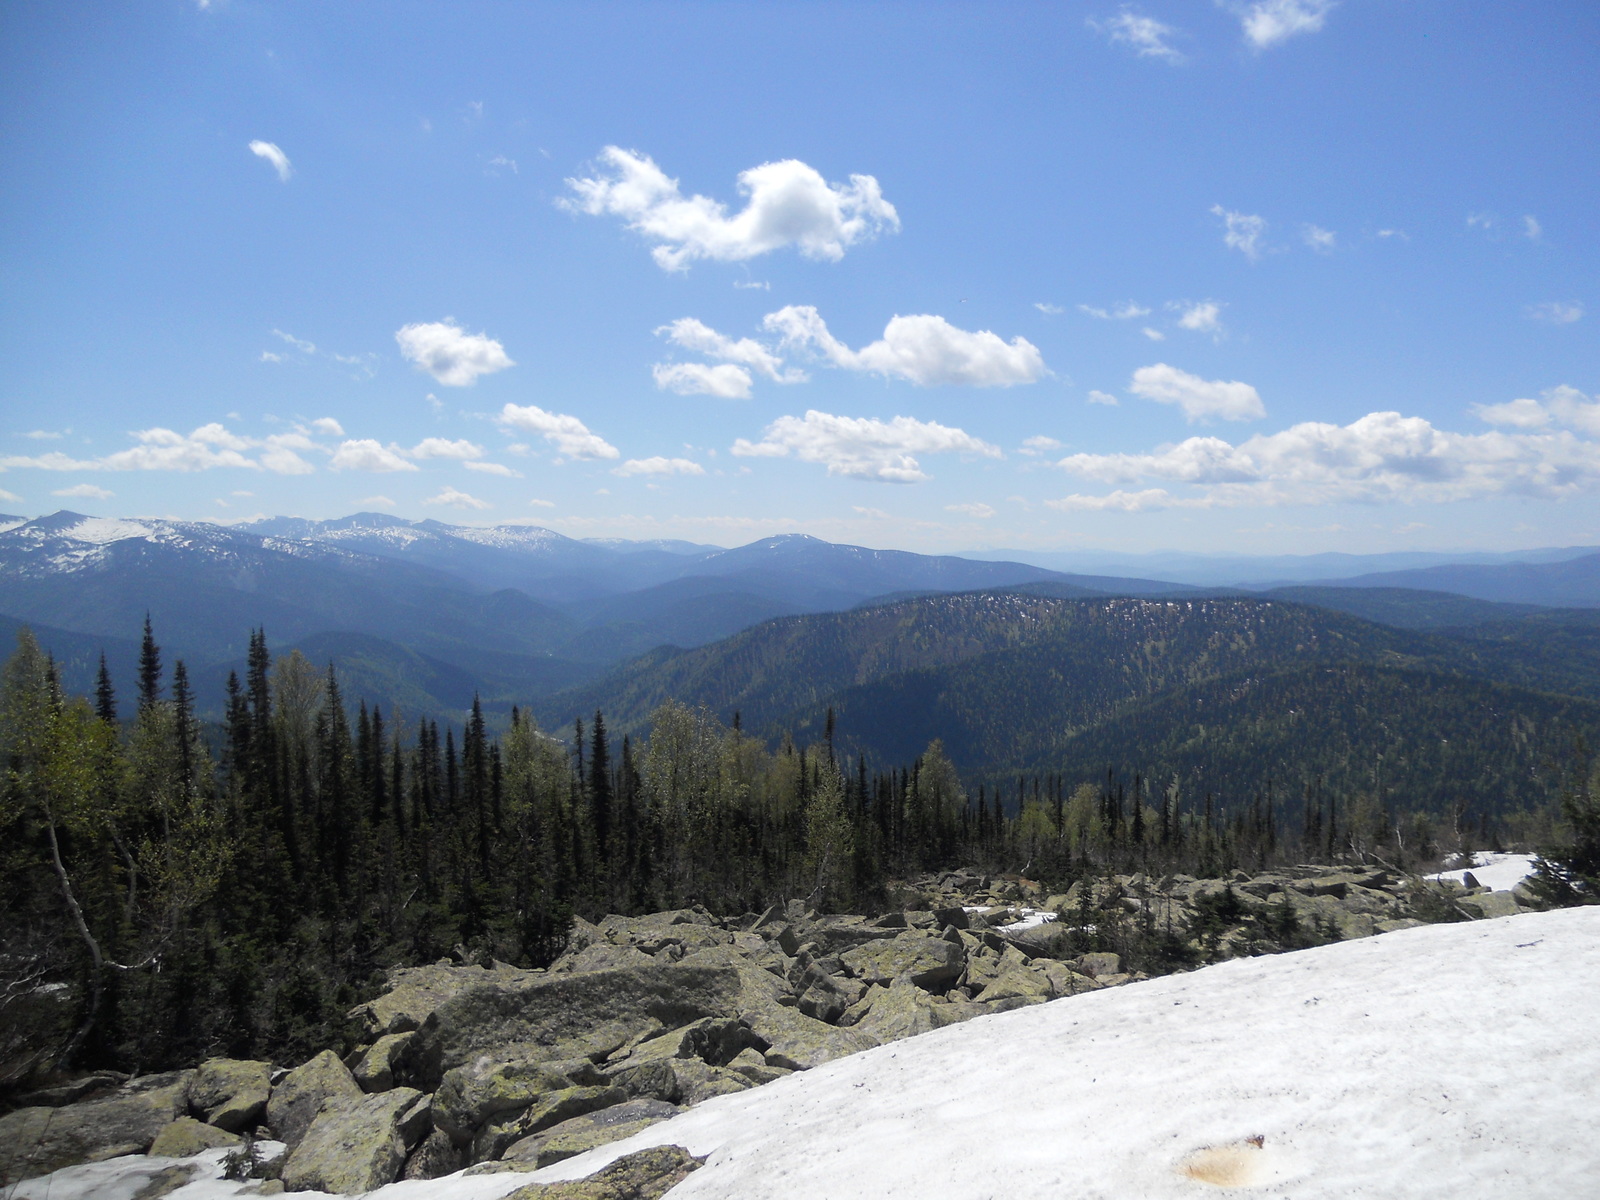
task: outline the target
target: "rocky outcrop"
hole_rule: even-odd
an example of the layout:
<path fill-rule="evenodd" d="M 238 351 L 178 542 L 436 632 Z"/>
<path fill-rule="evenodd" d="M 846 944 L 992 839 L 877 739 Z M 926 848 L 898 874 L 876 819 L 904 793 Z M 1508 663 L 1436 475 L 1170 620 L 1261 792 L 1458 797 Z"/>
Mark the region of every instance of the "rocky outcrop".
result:
<path fill-rule="evenodd" d="M 340 1109 L 354 1107 L 364 1095 L 350 1072 L 332 1051 L 325 1051 L 287 1074 L 272 1091 L 266 1110 L 267 1121 L 276 1138 L 294 1151 L 325 1107 Z"/>
<path fill-rule="evenodd" d="M 408 1151 L 428 1134 L 424 1095 L 412 1089 L 400 1088 L 360 1098 L 349 1104 L 334 1103 L 321 1109 L 289 1155 L 281 1177 L 290 1191 L 311 1190 L 339 1193 L 366 1192 L 398 1179 Z"/>
<path fill-rule="evenodd" d="M 243 1143 L 243 1137 L 189 1117 L 180 1117 L 159 1132 L 146 1152 L 153 1157 L 187 1158 L 212 1148 L 237 1146 Z"/>
<path fill-rule="evenodd" d="M 693 1158 L 683 1147 L 669 1145 L 649 1148 L 621 1158 L 587 1179 L 560 1183 L 529 1185 L 512 1193 L 510 1200 L 657 1200 L 704 1163 L 704 1159 Z"/>
<path fill-rule="evenodd" d="M 163 1130 L 186 1111 L 189 1085 L 195 1072 L 185 1070 L 128 1081 L 111 1093 L 63 1107 L 27 1107 L 0 1117 L 0 1187 L 78 1163 L 99 1161 L 123 1155 L 145 1153 Z"/>
<path fill-rule="evenodd" d="M 238 1133 L 255 1126 L 263 1119 L 271 1090 L 270 1080 L 271 1066 L 266 1062 L 213 1058 L 201 1064 L 191 1084 L 188 1100 L 190 1109 L 208 1124 L 229 1132 Z"/>

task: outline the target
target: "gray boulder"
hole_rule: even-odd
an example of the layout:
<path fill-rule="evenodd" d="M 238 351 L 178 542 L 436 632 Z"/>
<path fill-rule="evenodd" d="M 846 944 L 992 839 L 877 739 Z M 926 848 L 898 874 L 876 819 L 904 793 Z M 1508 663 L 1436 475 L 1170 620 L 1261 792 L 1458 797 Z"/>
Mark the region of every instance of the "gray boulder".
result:
<path fill-rule="evenodd" d="M 433 1096 L 434 1124 L 461 1144 L 470 1142 L 478 1129 L 488 1121 L 525 1110 L 542 1095 L 581 1085 L 603 1085 L 609 1081 L 585 1058 L 548 1064 L 538 1047 L 509 1046 L 448 1071 Z"/>
<path fill-rule="evenodd" d="M 549 1184 L 530 1184 L 512 1193 L 510 1200 L 658 1200 L 704 1162 L 704 1158 L 696 1159 L 681 1146 L 656 1146 L 624 1156 L 586 1179 Z"/>
<path fill-rule="evenodd" d="M 426 1131 L 408 1118 L 424 1097 L 414 1089 L 398 1088 L 380 1094 L 363 1096 L 352 1105 L 326 1108 L 317 1115 L 289 1155 L 281 1176 L 289 1191 L 320 1191 L 338 1193 L 366 1192 L 397 1180 L 409 1148 L 405 1138 L 409 1131 L 414 1145 Z"/>
<path fill-rule="evenodd" d="M 401 1033 L 385 1034 L 369 1047 L 351 1067 L 352 1075 L 364 1092 L 371 1093 L 387 1090 L 395 1086 L 395 1064 L 404 1048 L 415 1035 L 415 1030 Z"/>
<path fill-rule="evenodd" d="M 364 1097 L 361 1088 L 339 1058 L 331 1050 L 323 1052 L 288 1073 L 273 1090 L 267 1106 L 267 1120 L 276 1138 L 294 1151 L 325 1105 L 340 1109 L 354 1107 Z"/>
<path fill-rule="evenodd" d="M 188 1100 L 190 1108 L 208 1124 L 230 1132 L 239 1133 L 258 1124 L 264 1117 L 270 1093 L 271 1064 L 259 1061 L 212 1058 L 201 1064 L 191 1084 Z"/>
<path fill-rule="evenodd" d="M 243 1139 L 239 1134 L 229 1132 L 186 1116 L 179 1118 L 164 1128 L 156 1137 L 146 1152 L 153 1157 L 186 1158 L 213 1148 L 242 1145 Z"/>
<path fill-rule="evenodd" d="M 476 965 L 459 965 L 449 960 L 423 966 L 396 969 L 390 973 L 387 991 L 374 999 L 349 1011 L 348 1017 L 362 1023 L 369 1038 L 418 1029 L 442 1003 L 468 989 L 485 984 L 513 985 L 526 978 L 540 976 L 544 972 L 523 970 L 497 963 L 492 970 Z"/>
<path fill-rule="evenodd" d="M 604 969 L 574 974 L 538 974 L 513 982 L 484 983 L 468 989 L 439 1005 L 403 1052 L 400 1065 L 404 1078 L 427 1091 L 437 1086 L 445 1073 L 497 1048 L 512 1043 L 553 1047 L 592 1036 L 598 1028 L 624 1026 L 636 1033 L 654 1022 L 671 1029 L 702 1018 L 736 1012 L 741 983 L 739 973 L 731 968 L 652 966 Z M 626 1034 L 616 1044 L 626 1044 Z"/>
<path fill-rule="evenodd" d="M 491 1119 L 482 1126 L 473 1141 L 473 1158 L 475 1162 L 498 1160 L 507 1148 L 518 1141 L 570 1119 L 626 1102 L 631 1098 L 626 1091 L 617 1086 L 576 1086 L 541 1094 L 528 1107 L 518 1112 Z"/>
<path fill-rule="evenodd" d="M 128 1082 L 109 1094 L 62 1108 L 46 1107 L 24 1108 L 0 1117 L 0 1187 L 67 1166 L 130 1154 L 145 1153 L 163 1129 L 185 1113 L 192 1070 L 145 1077 Z"/>
<path fill-rule="evenodd" d="M 591 1113 L 571 1118 L 511 1145 L 501 1156 L 504 1161 L 529 1163 L 537 1167 L 544 1167 L 629 1136 L 675 1115 L 680 1111 L 675 1105 L 652 1099 L 637 1099 Z"/>
<path fill-rule="evenodd" d="M 962 946 L 919 932 L 909 932 L 889 940 L 871 942 L 846 951 L 840 957 L 846 970 L 865 984 L 885 985 L 903 976 L 919 987 L 929 990 L 943 990 L 955 984 L 965 967 L 965 953 Z"/>

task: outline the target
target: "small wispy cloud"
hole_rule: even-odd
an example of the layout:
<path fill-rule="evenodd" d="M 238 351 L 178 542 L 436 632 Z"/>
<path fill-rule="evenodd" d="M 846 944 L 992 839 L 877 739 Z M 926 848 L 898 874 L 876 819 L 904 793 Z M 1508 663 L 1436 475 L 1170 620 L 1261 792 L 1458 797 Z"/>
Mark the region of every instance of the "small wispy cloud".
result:
<path fill-rule="evenodd" d="M 1185 302 L 1177 306 L 1181 311 L 1178 321 L 1179 326 L 1186 330 L 1218 335 L 1224 332 L 1220 316 L 1221 305 L 1212 299 L 1193 303 Z"/>
<path fill-rule="evenodd" d="M 1530 240 L 1536 242 L 1542 239 L 1543 230 L 1539 221 L 1531 213 L 1523 216 L 1523 236 Z"/>
<path fill-rule="evenodd" d="M 483 510 L 492 507 L 489 503 L 448 485 L 438 493 L 422 502 L 427 505 L 456 507 L 464 509 Z"/>
<path fill-rule="evenodd" d="M 1257 262 L 1264 248 L 1262 244 L 1268 224 L 1262 216 L 1229 210 L 1220 205 L 1213 205 L 1210 212 L 1223 219 L 1225 225 L 1224 240 L 1226 246 L 1241 253 L 1252 262 Z"/>
<path fill-rule="evenodd" d="M 1335 6 L 1333 0 L 1259 0 L 1245 8 L 1237 9 L 1246 41 L 1256 49 L 1267 49 L 1295 36 L 1318 32 L 1323 28 L 1327 15 Z"/>
<path fill-rule="evenodd" d="M 1086 397 L 1086 402 L 1105 406 L 1119 406 L 1119 400 L 1115 395 L 1096 389 L 1091 389 Z"/>
<path fill-rule="evenodd" d="M 1037 435 L 1026 438 L 1021 444 L 1020 453 L 1026 455 L 1033 456 L 1054 451 L 1060 449 L 1063 444 L 1057 439 L 1044 435 Z"/>
<path fill-rule="evenodd" d="M 1155 58 L 1176 65 L 1185 61 L 1184 55 L 1171 44 L 1171 39 L 1180 33 L 1177 29 L 1154 18 L 1144 15 L 1128 6 L 1112 17 L 1102 20 L 1091 17 L 1087 22 L 1090 28 L 1105 35 L 1112 43 L 1129 46 L 1139 57 Z"/>
<path fill-rule="evenodd" d="M 113 497 L 114 492 L 89 483 L 81 483 L 70 487 L 51 491 L 53 496 L 68 498 L 83 498 L 105 500 Z"/>
<path fill-rule="evenodd" d="M 1321 254 L 1331 254 L 1336 248 L 1337 236 L 1334 231 L 1324 229 L 1314 224 L 1307 223 L 1302 226 L 1302 238 L 1305 244 L 1314 251 Z"/>
<path fill-rule="evenodd" d="M 944 506 L 946 511 L 963 514 L 978 519 L 986 519 L 995 516 L 998 511 L 991 506 L 981 502 L 971 502 L 969 503 L 952 504 Z"/>
<path fill-rule="evenodd" d="M 1100 307 L 1083 304 L 1078 305 L 1078 310 L 1096 319 L 1107 320 L 1127 320 L 1140 318 L 1149 315 L 1150 309 L 1131 300 L 1107 307 Z"/>
<path fill-rule="evenodd" d="M 275 143 L 259 140 L 253 140 L 247 145 L 250 152 L 271 164 L 281 182 L 287 183 L 293 174 L 293 168 L 288 157 Z"/>
<path fill-rule="evenodd" d="M 1142 334 L 1148 339 L 1154 341 L 1162 341 L 1166 340 L 1166 335 L 1159 330 L 1149 326 L 1144 326 L 1141 330 Z"/>
<path fill-rule="evenodd" d="M 1067 310 L 1062 306 L 1044 302 L 1035 302 L 1034 307 L 1042 313 L 1046 315 L 1061 315 Z"/>
<path fill-rule="evenodd" d="M 1555 324 L 1562 325 L 1575 323 L 1583 317 L 1585 312 L 1584 304 L 1577 301 L 1565 302 L 1551 301 L 1531 306 L 1526 310 L 1528 318 Z"/>

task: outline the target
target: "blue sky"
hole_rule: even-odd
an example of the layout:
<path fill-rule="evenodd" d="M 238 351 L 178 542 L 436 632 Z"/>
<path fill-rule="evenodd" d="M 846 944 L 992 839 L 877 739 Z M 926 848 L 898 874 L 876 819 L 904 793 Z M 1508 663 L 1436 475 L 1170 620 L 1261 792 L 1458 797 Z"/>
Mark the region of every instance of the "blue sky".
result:
<path fill-rule="evenodd" d="M 264 513 L 330 517 L 364 508 L 469 523 L 536 522 L 575 536 L 676 537 L 731 546 L 781 531 L 925 552 L 990 547 L 1288 553 L 1600 544 L 1600 204 L 1600 8 L 1578 1 L 1526 7 L 1381 0 L 1110 4 L 356 4 L 103 0 L 6 6 L 1 47 L 0 507 L 231 520 Z"/>

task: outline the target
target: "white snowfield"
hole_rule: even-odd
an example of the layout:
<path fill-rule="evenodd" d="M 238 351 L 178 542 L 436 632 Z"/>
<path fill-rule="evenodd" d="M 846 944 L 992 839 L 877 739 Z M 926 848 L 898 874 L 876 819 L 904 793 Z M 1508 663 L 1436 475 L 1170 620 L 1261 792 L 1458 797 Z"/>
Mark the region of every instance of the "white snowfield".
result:
<path fill-rule="evenodd" d="M 1314 1198 L 1578 1200 L 1600 1194 L 1600 906 L 1409 930 L 1280 956 L 1242 960 L 996 1015 L 878 1048 L 741 1094 L 714 1099 L 634 1137 L 538 1172 L 396 1184 L 371 1194 L 384 1200 L 492 1200 L 531 1180 L 579 1178 L 633 1149 L 674 1142 L 710 1160 L 669 1194 L 675 1200 L 839 1200 L 902 1197 L 924 1200 L 1156 1200 L 1226 1194 Z M 76 1200 L 133 1195 L 109 1174 L 119 1163 L 155 1167 L 169 1160 L 127 1158 L 23 1184 L 14 1200 Z M 223 1200 L 242 1186 L 208 1178 L 171 1193 L 175 1200 Z"/>
<path fill-rule="evenodd" d="M 1534 855 L 1493 852 L 1478 852 L 1473 857 L 1473 865 L 1469 870 L 1479 884 L 1493 891 L 1510 891 L 1519 881 L 1533 874 Z M 1468 869 L 1458 868 L 1427 876 L 1430 880 L 1448 880 L 1461 883 Z"/>

